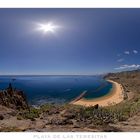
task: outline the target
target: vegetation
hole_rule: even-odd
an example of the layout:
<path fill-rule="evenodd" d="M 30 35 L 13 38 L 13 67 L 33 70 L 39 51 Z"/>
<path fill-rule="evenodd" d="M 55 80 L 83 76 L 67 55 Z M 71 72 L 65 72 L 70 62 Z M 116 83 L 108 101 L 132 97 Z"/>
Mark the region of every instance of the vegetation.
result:
<path fill-rule="evenodd" d="M 31 110 L 26 110 L 19 113 L 18 112 L 17 118 L 18 120 L 25 119 L 29 119 L 33 121 L 40 116 L 40 112 L 41 113 L 40 109 L 32 108 L 29 109 Z"/>
<path fill-rule="evenodd" d="M 138 96 L 137 98 L 133 99 L 130 100 L 125 102 L 126 103 L 121 103 L 117 105 L 108 107 L 107 109 L 111 112 L 114 112 L 116 114 L 118 121 L 123 121 L 128 119 L 128 118 L 133 116 L 137 114 L 140 110 L 140 97 Z"/>
<path fill-rule="evenodd" d="M 124 121 L 131 117 L 139 112 L 140 106 L 140 97 L 137 97 L 137 98 L 130 100 L 132 101 L 127 101 L 124 103 L 120 103 L 120 104 L 108 107 L 103 107 L 105 108 L 95 106 L 91 107 L 86 107 L 71 105 L 67 105 L 59 106 L 47 104 L 43 105 L 39 108 L 31 108 L 30 111 L 27 110 L 17 115 L 17 119 L 21 120 L 22 119 L 29 119 L 33 121 L 37 118 L 46 119 L 46 121 L 49 117 L 49 116 L 53 117 L 52 116 L 58 120 L 56 121 L 62 121 L 62 117 L 63 119 L 64 117 L 63 121 L 68 122 L 75 120 L 76 123 L 80 123 L 80 124 L 97 126 L 100 125 L 106 125 L 110 123 L 115 123 L 120 121 Z M 53 123 L 52 119 L 50 123 L 53 124 Z"/>

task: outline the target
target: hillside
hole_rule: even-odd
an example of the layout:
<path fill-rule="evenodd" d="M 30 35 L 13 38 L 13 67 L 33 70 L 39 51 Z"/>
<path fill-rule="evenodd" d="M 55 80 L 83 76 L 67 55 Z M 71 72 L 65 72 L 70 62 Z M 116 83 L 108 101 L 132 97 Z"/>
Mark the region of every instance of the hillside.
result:
<path fill-rule="evenodd" d="M 132 71 L 127 71 L 116 73 L 111 73 L 107 74 L 104 78 L 106 79 L 110 79 L 115 81 L 121 84 L 123 87 L 125 91 L 125 93 L 128 98 L 129 99 L 134 98 L 132 97 L 136 96 L 140 94 L 140 70 L 136 70 Z"/>
<path fill-rule="evenodd" d="M 114 124 L 110 125 L 122 131 L 129 132 L 127 131 L 131 132 L 135 131 L 140 132 L 140 99 L 140 68 L 139 70 L 127 71 L 122 72 L 118 73 L 111 73 L 107 74 L 104 78 L 109 79 L 111 79 L 119 83 L 121 83 L 124 89 L 125 93 L 125 102 L 120 105 L 122 108 L 126 108 L 129 115 L 129 118 L 121 122 L 119 122 L 116 124 Z"/>

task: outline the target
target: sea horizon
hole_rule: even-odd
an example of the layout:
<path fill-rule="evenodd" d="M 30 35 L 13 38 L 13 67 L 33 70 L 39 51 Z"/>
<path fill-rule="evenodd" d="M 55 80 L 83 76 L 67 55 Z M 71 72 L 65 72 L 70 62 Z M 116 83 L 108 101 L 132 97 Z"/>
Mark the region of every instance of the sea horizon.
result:
<path fill-rule="evenodd" d="M 80 75 L 16 75 L 12 76 L 7 75 L 5 76 L 0 76 L 0 89 L 4 89 L 9 85 L 7 84 L 12 83 L 12 86 L 17 89 L 23 90 L 28 100 L 31 105 L 48 103 L 59 104 L 68 103 L 73 100 L 77 97 L 84 91 L 86 90 L 87 92 L 84 97 L 85 98 L 89 99 L 98 98 L 104 96 L 109 93 L 110 89 L 112 88 L 112 84 L 104 80 L 102 76 Z M 98 90 L 98 91 L 95 90 L 99 89 Z"/>

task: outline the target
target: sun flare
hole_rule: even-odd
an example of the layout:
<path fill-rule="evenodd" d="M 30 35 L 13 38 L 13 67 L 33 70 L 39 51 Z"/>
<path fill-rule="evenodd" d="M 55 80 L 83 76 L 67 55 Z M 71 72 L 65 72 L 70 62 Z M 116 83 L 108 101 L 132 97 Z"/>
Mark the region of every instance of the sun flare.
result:
<path fill-rule="evenodd" d="M 38 28 L 39 30 L 44 32 L 45 33 L 51 32 L 51 33 L 55 32 L 55 30 L 59 27 L 57 26 L 52 23 L 47 23 L 45 24 L 41 24 L 37 25 L 40 26 Z"/>

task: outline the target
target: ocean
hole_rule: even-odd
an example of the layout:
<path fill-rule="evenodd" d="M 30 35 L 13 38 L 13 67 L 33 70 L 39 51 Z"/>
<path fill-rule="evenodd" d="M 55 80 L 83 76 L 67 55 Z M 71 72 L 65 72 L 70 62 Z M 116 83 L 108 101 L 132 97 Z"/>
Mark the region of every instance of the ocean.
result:
<path fill-rule="evenodd" d="M 67 103 L 73 100 L 80 95 L 83 91 L 87 91 L 85 95 L 84 94 L 84 98 L 89 99 L 99 98 L 108 94 L 112 87 L 112 84 L 105 80 L 100 76 L 71 76 L 59 76 L 55 75 L 35 76 L 21 76 L 17 75 L 19 76 L 0 76 L 0 90 L 7 88 L 9 83 L 12 83 L 12 86 L 17 89 L 24 91 L 25 94 L 30 105 L 41 105 L 46 103 L 57 104 L 62 104 Z"/>

